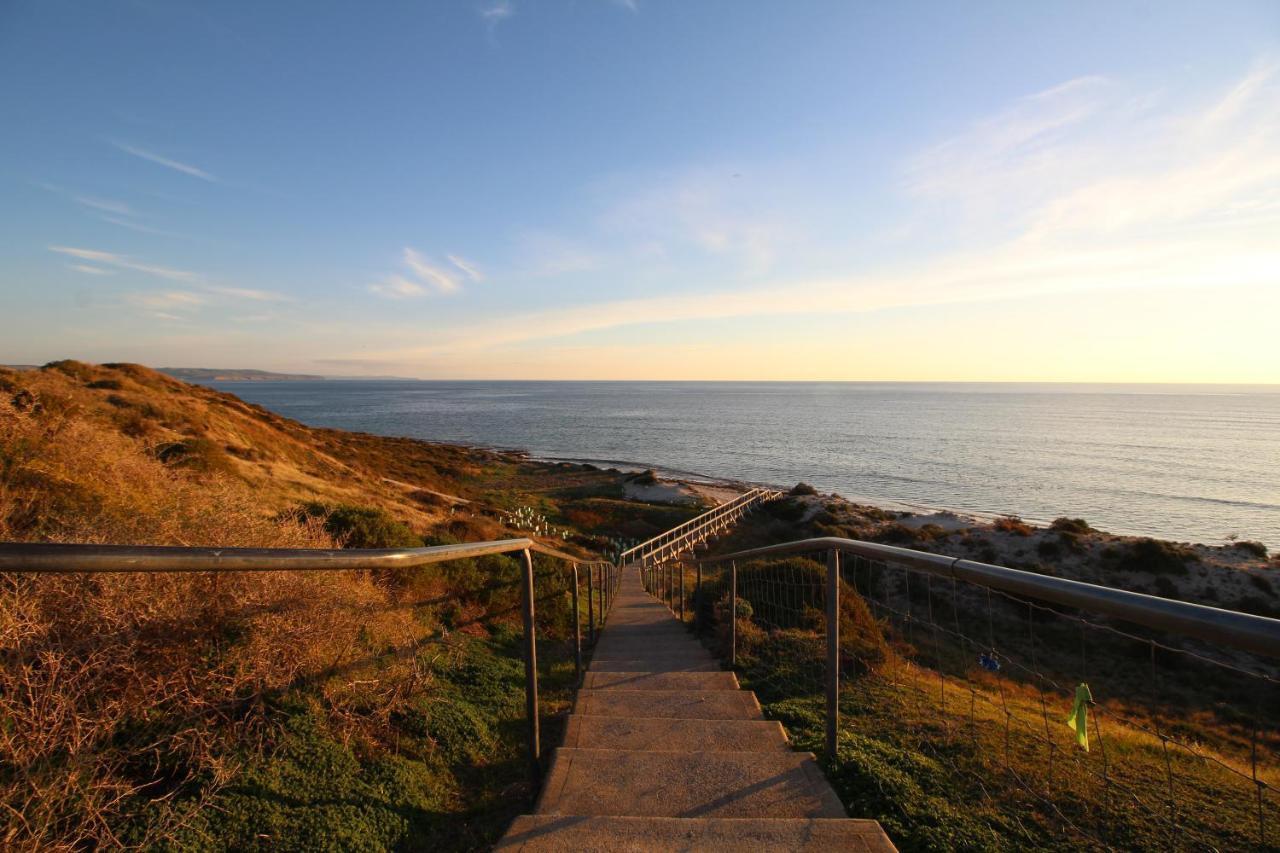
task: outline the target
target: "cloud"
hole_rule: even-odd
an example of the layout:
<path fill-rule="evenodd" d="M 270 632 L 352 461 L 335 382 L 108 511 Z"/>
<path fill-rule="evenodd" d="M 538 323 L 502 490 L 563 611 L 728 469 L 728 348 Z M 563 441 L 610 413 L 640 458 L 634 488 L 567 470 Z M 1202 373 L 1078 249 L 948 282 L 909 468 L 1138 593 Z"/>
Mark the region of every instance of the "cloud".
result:
<path fill-rule="evenodd" d="M 454 254 L 445 255 L 450 262 L 460 270 L 473 282 L 479 282 L 483 280 L 483 276 L 477 269 L 474 264 Z"/>
<path fill-rule="evenodd" d="M 1018 99 L 998 113 L 974 122 L 961 133 L 927 148 L 909 161 L 906 173 L 908 192 L 925 196 L 948 195 L 968 196 L 998 180 L 1001 187 L 1014 185 L 1027 174 L 1062 167 L 1049 149 L 1069 131 L 1099 112 L 1110 84 L 1105 77 L 1086 75 Z"/>
<path fill-rule="evenodd" d="M 439 358 L 484 347 L 509 347 L 619 327 L 732 318 L 838 314 L 1100 292 L 1229 286 L 1275 287 L 1280 271 L 1280 95 L 1275 73 L 1254 72 L 1221 96 L 1175 113 L 1124 114 L 1132 98 L 1099 78 L 1081 78 L 1018 101 L 964 137 L 963 144 L 934 146 L 925 158 L 929 180 L 907 186 L 908 195 L 969 186 L 978 194 L 1012 193 L 1015 212 L 1007 232 L 971 244 L 976 248 L 941 254 L 886 269 L 819 278 L 786 277 L 768 286 L 619 300 L 508 315 L 447 329 L 429 345 L 366 354 L 399 362 Z M 644 225 L 662 208 L 715 213 L 695 184 L 624 212 Z M 1044 174 L 1017 161 L 1043 157 L 1071 165 L 1066 175 Z M 1085 114 L 1101 120 L 1088 134 L 1067 136 L 1060 130 L 1083 121 Z M 721 231 L 695 230 L 692 238 L 716 249 Z M 716 216 L 689 216 L 684 224 L 716 222 Z M 1009 180 L 1015 172 L 1028 179 L 1025 187 Z M 739 225 L 729 235 L 748 233 Z M 923 209 L 939 207 L 929 199 Z"/>
<path fill-rule="evenodd" d="M 426 290 L 423 286 L 398 275 L 392 275 L 382 282 L 370 285 L 369 290 L 374 293 L 385 297 L 395 299 L 419 296 L 425 294 Z"/>
<path fill-rule="evenodd" d="M 119 142 L 114 142 L 113 145 L 120 150 L 137 157 L 187 175 L 201 179 L 208 182 L 217 183 L 218 179 L 207 171 L 185 163 L 167 158 L 142 148 Z"/>
<path fill-rule="evenodd" d="M 189 291 L 153 291 L 126 294 L 126 299 L 133 304 L 143 307 L 160 310 L 167 310 L 192 309 L 205 304 L 207 300 L 201 294 Z"/>
<path fill-rule="evenodd" d="M 255 289 L 231 287 L 211 286 L 204 289 L 208 292 L 237 299 L 259 302 L 285 302 L 294 301 L 292 297 L 277 292 Z"/>
<path fill-rule="evenodd" d="M 193 272 L 138 262 L 128 256 L 97 250 L 53 245 L 48 248 L 54 252 L 112 267 L 139 272 L 168 280 L 190 282 L 200 278 Z"/>
<path fill-rule="evenodd" d="M 430 293 L 447 294 L 457 292 L 461 287 L 457 274 L 435 265 L 413 248 L 405 247 L 403 251 L 403 262 L 408 269 L 406 273 L 392 275 L 382 281 L 369 286 L 369 291 L 386 298 L 399 299 L 417 297 Z M 480 281 L 481 277 L 475 266 L 453 255 L 448 255 L 449 261 L 472 281 Z"/>
<path fill-rule="evenodd" d="M 74 201 L 82 205 L 107 213 L 125 216 L 133 215 L 129 205 L 123 202 L 86 196 L 74 196 Z"/>
<path fill-rule="evenodd" d="M 99 218 L 103 221 L 138 232 L 162 236 L 181 236 L 173 232 L 159 229 L 134 221 L 111 216 L 100 216 Z"/>
<path fill-rule="evenodd" d="M 496 0 L 498 1 L 481 8 L 478 12 L 481 16 L 491 27 L 501 22 L 514 15 L 515 10 L 513 4 L 508 0 Z"/>
<path fill-rule="evenodd" d="M 115 275 L 115 270 L 106 269 L 84 264 L 69 264 L 68 268 L 82 273 L 99 276 Z"/>

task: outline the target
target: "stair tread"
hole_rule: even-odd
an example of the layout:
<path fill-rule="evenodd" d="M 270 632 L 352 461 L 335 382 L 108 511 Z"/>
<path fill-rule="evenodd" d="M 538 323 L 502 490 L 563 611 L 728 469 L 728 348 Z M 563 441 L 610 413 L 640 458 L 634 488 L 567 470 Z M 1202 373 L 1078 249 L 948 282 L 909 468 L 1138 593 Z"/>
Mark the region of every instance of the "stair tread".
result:
<path fill-rule="evenodd" d="M 572 713 L 567 719 L 562 746 L 573 748 L 603 748 L 621 750 L 732 752 L 760 751 L 764 752 L 789 750 L 789 743 L 781 724 L 776 721 L 754 720 L 716 720 L 628 717 L 606 717 Z"/>
<path fill-rule="evenodd" d="M 640 671 L 595 672 L 589 671 L 584 676 L 582 689 L 674 690 L 739 690 L 740 686 L 734 673 L 725 671 L 711 672 L 667 672 L 659 673 Z"/>
<path fill-rule="evenodd" d="M 626 690 L 618 689 L 596 690 L 579 690 L 573 713 L 599 716 L 702 719 L 762 719 L 762 712 L 754 694 L 748 691 L 702 690 Z"/>
<path fill-rule="evenodd" d="M 661 816 L 670 817 L 753 817 L 765 814 L 775 817 L 845 817 L 844 809 L 810 754 L 787 751 L 769 752 L 651 752 L 597 749 L 559 748 L 535 812 L 544 814 Z"/>
<path fill-rule="evenodd" d="M 593 659 L 588 668 L 588 672 L 708 672 L 721 671 L 721 667 L 712 659 L 696 659 L 691 661 L 686 657 L 661 657 L 656 656 L 644 659 Z"/>
<path fill-rule="evenodd" d="M 565 851 L 642 853 L 646 851 L 705 851 L 709 853 L 736 853 L 743 850 L 791 851 L 795 853 L 891 853 L 896 850 L 876 821 L 851 819 L 676 818 L 611 816 L 526 815 L 518 818 L 495 849 L 533 853 Z"/>

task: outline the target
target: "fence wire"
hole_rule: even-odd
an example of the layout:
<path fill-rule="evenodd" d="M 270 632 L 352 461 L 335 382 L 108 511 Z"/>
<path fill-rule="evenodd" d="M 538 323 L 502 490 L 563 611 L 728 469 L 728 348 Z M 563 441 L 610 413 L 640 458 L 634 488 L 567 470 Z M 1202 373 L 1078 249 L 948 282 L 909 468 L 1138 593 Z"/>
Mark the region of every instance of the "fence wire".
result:
<path fill-rule="evenodd" d="M 1280 850 L 1280 807 L 1274 787 L 1280 783 L 1280 681 L 1270 662 L 1156 632 L 1118 627 L 1110 621 L 897 564 L 846 554 L 840 559 L 839 744 L 856 734 L 880 738 L 934 759 L 968 783 L 968 792 L 934 791 L 938 797 L 971 797 L 1013 817 L 1011 832 L 1025 842 L 1047 835 L 1108 849 Z M 701 584 L 686 582 L 684 597 L 662 566 L 650 576 L 658 594 L 687 613 L 720 647 L 766 706 L 807 701 L 820 710 L 827 677 L 827 553 L 702 567 Z M 736 623 L 730 619 L 736 573 Z"/>

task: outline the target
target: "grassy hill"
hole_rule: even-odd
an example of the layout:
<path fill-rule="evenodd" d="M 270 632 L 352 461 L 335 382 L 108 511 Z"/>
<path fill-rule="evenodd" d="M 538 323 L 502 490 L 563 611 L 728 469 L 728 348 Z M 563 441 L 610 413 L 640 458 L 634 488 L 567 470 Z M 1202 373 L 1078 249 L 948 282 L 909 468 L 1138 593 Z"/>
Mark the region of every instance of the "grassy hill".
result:
<path fill-rule="evenodd" d="M 153 849 L 481 849 L 528 803 L 521 752 L 522 689 L 515 561 L 498 555 L 410 572 L 0 576 L 0 801 L 6 813 L 0 839 L 7 850 L 131 846 Z M 0 540 L 284 547 L 405 546 L 538 534 L 557 547 L 591 557 L 615 545 L 619 536 L 644 537 L 678 523 L 698 509 L 626 500 L 625 474 L 446 445 L 307 427 L 225 394 L 128 364 L 98 366 L 64 360 L 36 370 L 0 370 Z M 539 562 L 540 659 L 548 727 L 568 700 L 572 671 L 567 647 L 569 602 L 562 564 Z"/>

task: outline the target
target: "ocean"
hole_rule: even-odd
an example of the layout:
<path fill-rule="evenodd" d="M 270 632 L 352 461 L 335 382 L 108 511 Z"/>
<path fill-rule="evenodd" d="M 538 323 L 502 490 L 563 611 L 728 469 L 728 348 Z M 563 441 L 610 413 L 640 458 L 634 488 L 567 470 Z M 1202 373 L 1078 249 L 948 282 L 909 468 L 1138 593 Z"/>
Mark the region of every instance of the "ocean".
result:
<path fill-rule="evenodd" d="M 969 383 L 858 383 L 387 381 L 218 382 L 214 386 L 306 424 L 529 452 L 540 458 L 589 461 L 602 466 L 647 468 L 686 476 L 791 486 L 800 480 L 852 499 L 894 508 L 954 510 L 978 515 L 1015 514 L 1040 523 L 1068 514 L 1111 532 L 1215 544 L 1235 536 L 1280 548 L 1280 386 L 1208 386 Z"/>

